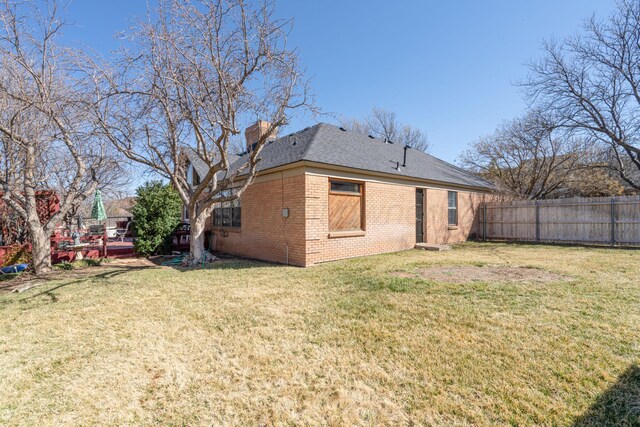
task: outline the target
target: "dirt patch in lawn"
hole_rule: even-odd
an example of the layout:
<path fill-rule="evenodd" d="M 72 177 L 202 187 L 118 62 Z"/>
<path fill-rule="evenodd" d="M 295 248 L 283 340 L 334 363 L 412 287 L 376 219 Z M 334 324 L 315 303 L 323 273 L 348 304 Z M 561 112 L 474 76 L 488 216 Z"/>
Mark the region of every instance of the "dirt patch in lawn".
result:
<path fill-rule="evenodd" d="M 537 282 L 542 283 L 572 280 L 569 277 L 544 270 L 535 268 L 519 267 L 493 267 L 463 266 L 454 266 L 452 267 L 434 267 L 417 269 L 415 273 L 399 272 L 393 274 L 397 277 L 409 277 L 413 278 L 418 277 L 439 282 L 457 283 L 480 282 L 504 282 L 508 281 L 525 282 Z"/>

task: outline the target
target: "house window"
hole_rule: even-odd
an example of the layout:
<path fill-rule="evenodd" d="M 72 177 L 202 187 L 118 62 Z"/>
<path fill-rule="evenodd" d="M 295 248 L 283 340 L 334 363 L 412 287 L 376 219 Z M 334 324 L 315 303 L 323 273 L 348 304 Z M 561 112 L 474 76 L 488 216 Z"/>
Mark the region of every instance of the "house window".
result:
<path fill-rule="evenodd" d="M 241 227 L 241 208 L 240 199 L 237 198 L 231 201 L 221 203 L 213 210 L 213 222 L 214 226 L 225 227 L 234 227 L 238 228 Z M 227 197 L 232 194 L 232 190 L 224 190 L 220 192 L 220 197 Z"/>
<path fill-rule="evenodd" d="M 189 212 L 187 207 L 185 206 L 183 210 L 184 211 L 183 216 L 185 222 L 189 222 Z"/>
<path fill-rule="evenodd" d="M 329 197 L 329 231 L 355 231 L 364 229 L 363 194 L 363 184 L 358 182 L 330 180 Z"/>
<path fill-rule="evenodd" d="M 331 181 L 331 193 L 348 193 L 360 195 L 361 191 L 361 185 L 360 183 L 341 181 Z"/>
<path fill-rule="evenodd" d="M 196 170 L 192 166 L 192 185 L 195 187 L 199 185 L 201 181 L 201 180 Z"/>
<path fill-rule="evenodd" d="M 448 191 L 448 224 L 454 226 L 458 224 L 458 220 L 457 207 L 458 203 L 457 196 L 457 192 L 453 191 Z"/>

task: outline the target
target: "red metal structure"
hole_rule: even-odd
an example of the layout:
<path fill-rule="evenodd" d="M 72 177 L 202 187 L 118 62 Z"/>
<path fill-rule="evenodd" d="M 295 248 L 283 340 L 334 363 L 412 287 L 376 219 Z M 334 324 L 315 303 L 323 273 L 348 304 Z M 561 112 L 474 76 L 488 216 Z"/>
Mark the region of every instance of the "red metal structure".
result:
<path fill-rule="evenodd" d="M 26 221 L 10 209 L 1 198 L 2 194 L 0 192 L 0 245 L 5 246 L 11 246 L 17 243 L 25 243 L 28 239 L 28 234 Z M 60 208 L 60 201 L 57 195 L 54 191 L 40 191 L 36 193 L 37 209 L 41 223 L 48 221 Z"/>
<path fill-rule="evenodd" d="M 133 256 L 133 244 L 131 240 L 116 242 L 109 241 L 107 234 L 107 229 L 104 225 L 98 234 L 90 229 L 77 230 L 81 233 L 80 241 L 87 246 L 80 251 L 71 250 L 66 247 L 74 242 L 71 236 L 72 230 L 64 226 L 58 226 L 50 238 L 52 263 L 75 260 L 78 253 L 82 253 L 84 258 L 123 257 Z M 30 251 L 29 235 L 25 220 L 14 213 L 0 198 L 0 266 L 7 265 L 15 259 L 20 259 L 20 253 L 25 253 Z M 37 195 L 38 214 L 42 223 L 48 221 L 54 214 L 60 210 L 60 201 L 55 191 L 39 191 Z"/>
<path fill-rule="evenodd" d="M 21 255 L 30 251 L 29 235 L 27 225 L 25 220 L 17 214 L 0 198 L 0 265 L 4 265 L 13 261 L 21 258 Z M 48 221 L 60 208 L 60 201 L 56 193 L 48 190 L 49 191 L 40 191 L 36 193 L 37 210 L 41 223 Z"/>

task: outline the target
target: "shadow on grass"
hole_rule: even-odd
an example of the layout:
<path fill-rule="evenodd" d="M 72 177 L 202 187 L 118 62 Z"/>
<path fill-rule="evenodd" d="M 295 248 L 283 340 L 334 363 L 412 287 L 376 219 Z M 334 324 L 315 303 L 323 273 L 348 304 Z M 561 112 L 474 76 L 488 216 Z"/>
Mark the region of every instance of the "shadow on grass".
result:
<path fill-rule="evenodd" d="M 214 254 L 219 259 L 211 263 L 199 264 L 189 267 L 185 267 L 177 263 L 173 263 L 174 260 L 181 260 L 183 255 L 169 255 L 152 257 L 148 260 L 159 267 L 169 267 L 179 272 L 190 272 L 200 270 L 235 270 L 255 268 L 280 267 L 286 267 L 286 265 L 232 256 L 220 254 Z"/>
<path fill-rule="evenodd" d="M 573 427 L 618 426 L 640 426 L 640 367 L 634 364 L 629 367 L 618 379 L 616 383 L 598 397 L 597 401 L 582 415 L 574 422 Z"/>
<path fill-rule="evenodd" d="M 54 286 L 23 298 L 20 301 L 24 302 L 40 296 L 46 296 L 50 298 L 51 302 L 56 302 L 57 298 L 53 291 L 73 285 L 83 283 L 91 280 L 100 279 L 105 280 L 113 278 L 132 271 L 146 270 L 158 267 L 138 266 L 119 266 L 96 274 L 87 273 L 84 277 L 54 285 Z M 53 278 L 52 280 L 64 280 L 64 278 L 60 279 Z"/>

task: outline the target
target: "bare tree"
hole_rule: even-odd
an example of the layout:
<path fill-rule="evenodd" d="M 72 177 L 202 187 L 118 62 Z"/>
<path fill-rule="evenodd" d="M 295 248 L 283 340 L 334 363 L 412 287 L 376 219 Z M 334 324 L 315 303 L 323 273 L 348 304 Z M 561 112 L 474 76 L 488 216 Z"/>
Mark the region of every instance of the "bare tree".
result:
<path fill-rule="evenodd" d="M 541 60 L 531 65 L 531 76 L 524 86 L 532 100 L 540 109 L 554 113 L 560 119 L 560 125 L 570 132 L 584 136 L 608 147 L 611 165 L 624 181 L 635 189 L 640 189 L 640 3 L 636 0 L 623 0 L 618 2 L 618 9 L 606 22 L 593 17 L 584 24 L 584 34 L 568 39 L 561 43 L 549 42 L 544 44 L 545 55 Z"/>
<path fill-rule="evenodd" d="M 509 196 L 526 199 L 541 199 L 553 197 L 568 183 L 583 164 L 584 144 L 579 140 L 565 138 L 554 134 L 557 128 L 553 121 L 536 112 L 531 112 L 524 117 L 507 122 L 498 129 L 493 135 L 483 138 L 472 144 L 470 148 L 462 154 L 460 161 L 463 166 L 481 175 L 496 184 L 499 191 Z"/>
<path fill-rule="evenodd" d="M 190 262 L 197 262 L 208 256 L 204 249 L 204 227 L 216 204 L 238 198 L 254 180 L 262 147 L 276 132 L 277 128 L 286 124 L 293 110 L 307 106 L 307 84 L 303 79 L 296 52 L 286 46 L 286 36 L 291 22 L 274 19 L 274 4 L 268 1 L 255 6 L 242 0 L 162 0 L 156 11 L 150 11 L 148 19 L 138 23 L 135 29 L 125 33 L 128 49 L 122 51 L 116 64 L 100 73 L 97 80 L 97 88 L 102 100 L 96 112 L 104 133 L 118 149 L 130 159 L 151 169 L 169 180 L 179 193 L 188 210 L 191 223 Z M 247 122 L 262 119 L 271 123 L 242 164 L 232 169 L 232 137 L 239 134 Z M 192 150 L 209 169 L 196 186 L 186 180 L 186 150 Z"/>
<path fill-rule="evenodd" d="M 554 197 L 558 198 L 575 197 L 596 197 L 619 196 L 626 193 L 625 187 L 621 185 L 620 181 L 616 176 L 612 176 L 611 172 L 606 163 L 597 164 L 589 163 L 578 168 L 570 176 L 565 184 L 554 193 Z"/>
<path fill-rule="evenodd" d="M 0 0 L 0 185 L 3 201 L 27 222 L 33 257 L 32 266 L 37 274 L 45 273 L 51 269 L 50 237 L 55 227 L 74 204 L 90 195 L 101 180 L 109 178 L 110 166 L 116 166 L 107 154 L 108 149 L 95 136 L 91 118 L 92 90 L 78 74 L 77 64 L 80 54 L 57 44 L 64 23 L 59 14 L 58 3 L 54 0 L 45 2 Z M 55 191 L 60 199 L 60 210 L 42 224 L 38 215 L 38 195 L 51 190 Z"/>
<path fill-rule="evenodd" d="M 353 131 L 372 136 L 403 145 L 408 145 L 417 150 L 428 152 L 430 148 L 430 143 L 427 138 L 427 135 L 419 129 L 406 124 L 402 124 L 397 118 L 396 113 L 381 109 L 376 107 L 372 109 L 371 114 L 363 120 L 354 119 L 341 121 L 342 126 Z"/>

